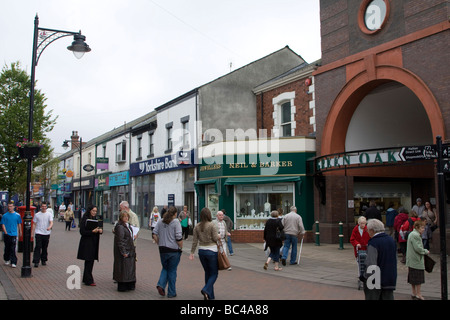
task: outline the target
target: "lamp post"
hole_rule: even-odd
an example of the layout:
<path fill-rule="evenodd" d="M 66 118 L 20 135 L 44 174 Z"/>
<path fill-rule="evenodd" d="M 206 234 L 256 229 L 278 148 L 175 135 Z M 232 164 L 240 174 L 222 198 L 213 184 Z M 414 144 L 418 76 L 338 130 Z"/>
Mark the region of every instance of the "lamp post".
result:
<path fill-rule="evenodd" d="M 78 149 L 79 149 L 80 157 L 80 163 L 79 168 L 80 172 L 79 183 L 79 207 L 78 205 L 80 217 L 81 219 L 82 200 L 82 186 L 81 182 L 82 178 L 82 138 L 80 137 Z M 67 140 L 66 139 L 63 143 L 62 147 L 66 150 L 69 146 L 68 143 L 70 142 Z M 73 142 L 72 140 L 72 144 L 73 146 Z"/>
<path fill-rule="evenodd" d="M 28 137 L 28 141 L 33 141 L 33 115 L 34 109 L 35 75 L 35 69 L 42 52 L 52 43 L 58 39 L 68 36 L 74 36 L 74 40 L 71 46 L 68 47 L 68 50 L 73 51 L 75 56 L 79 59 L 87 52 L 91 51 L 88 45 L 84 42 L 85 38 L 80 32 L 74 32 L 50 29 L 43 28 L 39 28 L 39 20 L 38 15 L 36 15 L 34 25 L 34 32 L 32 58 L 31 71 L 30 100 Z M 23 265 L 21 271 L 21 277 L 31 277 L 30 255 L 31 243 L 31 227 L 32 219 L 30 207 L 30 192 L 32 163 L 32 159 L 31 157 L 27 159 L 27 173 L 26 196 L 26 210 L 23 219 L 24 233 L 23 242 Z"/>

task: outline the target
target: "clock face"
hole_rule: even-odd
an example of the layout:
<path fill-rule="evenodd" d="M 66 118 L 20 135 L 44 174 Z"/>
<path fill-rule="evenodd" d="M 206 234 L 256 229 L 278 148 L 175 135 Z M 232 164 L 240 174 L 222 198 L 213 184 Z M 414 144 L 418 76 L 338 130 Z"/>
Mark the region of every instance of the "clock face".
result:
<path fill-rule="evenodd" d="M 364 22 L 367 29 L 371 31 L 379 30 L 383 24 L 386 18 L 387 14 L 387 8 L 386 4 L 384 0 L 374 0 L 369 2 L 365 10 L 364 15 Z"/>

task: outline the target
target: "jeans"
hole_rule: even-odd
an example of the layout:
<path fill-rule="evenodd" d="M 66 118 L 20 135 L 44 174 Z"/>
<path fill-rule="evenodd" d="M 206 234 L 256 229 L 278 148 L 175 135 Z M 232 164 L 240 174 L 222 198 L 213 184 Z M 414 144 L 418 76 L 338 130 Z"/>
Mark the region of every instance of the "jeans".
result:
<path fill-rule="evenodd" d="M 282 259 L 286 260 L 287 258 L 290 246 L 292 245 L 290 261 L 290 265 L 296 263 L 297 250 L 297 246 L 298 240 L 297 236 L 286 234 L 285 237 L 284 245 L 283 250 Z"/>
<path fill-rule="evenodd" d="M 158 286 L 164 289 L 168 286 L 168 297 L 176 297 L 176 288 L 177 268 L 180 261 L 181 251 L 178 252 L 172 252 L 160 253 L 160 256 L 162 268 L 159 280 L 157 286 Z"/>
<path fill-rule="evenodd" d="M 215 299 L 214 292 L 214 283 L 216 282 L 218 275 L 218 253 L 210 250 L 199 249 L 198 251 L 199 259 L 202 265 L 205 272 L 205 284 L 201 291 L 206 293 L 210 299 Z"/>
<path fill-rule="evenodd" d="M 232 247 L 232 243 L 231 238 L 230 236 L 227 236 L 227 244 L 230 255 L 232 255 L 234 252 Z"/>

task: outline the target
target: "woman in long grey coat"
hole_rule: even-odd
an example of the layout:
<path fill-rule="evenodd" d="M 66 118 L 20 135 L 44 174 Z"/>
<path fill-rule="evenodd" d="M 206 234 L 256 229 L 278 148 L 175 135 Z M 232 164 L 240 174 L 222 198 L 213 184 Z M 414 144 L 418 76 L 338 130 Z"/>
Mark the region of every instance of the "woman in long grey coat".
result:
<path fill-rule="evenodd" d="M 113 278 L 118 284 L 118 291 L 134 290 L 136 281 L 136 257 L 135 248 L 133 240 L 133 232 L 128 223 L 129 217 L 128 213 L 122 212 L 119 217 L 119 220 L 114 229 L 114 255 Z"/>

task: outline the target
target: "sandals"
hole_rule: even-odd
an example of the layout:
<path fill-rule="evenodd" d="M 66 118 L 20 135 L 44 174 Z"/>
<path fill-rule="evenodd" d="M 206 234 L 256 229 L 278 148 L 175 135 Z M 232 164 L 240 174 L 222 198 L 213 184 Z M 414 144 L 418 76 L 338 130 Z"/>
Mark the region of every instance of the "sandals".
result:
<path fill-rule="evenodd" d="M 267 270 L 268 268 L 268 263 L 267 262 L 265 263 L 263 268 L 265 269 L 263 270 Z"/>

